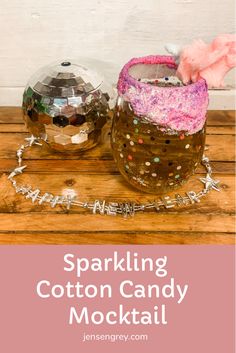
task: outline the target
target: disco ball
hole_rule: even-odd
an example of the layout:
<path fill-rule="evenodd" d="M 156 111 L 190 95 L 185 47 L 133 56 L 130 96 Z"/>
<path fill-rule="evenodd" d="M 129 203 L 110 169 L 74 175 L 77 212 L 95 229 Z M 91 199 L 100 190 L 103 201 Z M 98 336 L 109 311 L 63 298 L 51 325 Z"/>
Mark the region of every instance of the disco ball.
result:
<path fill-rule="evenodd" d="M 46 140 L 49 146 L 55 150 L 65 152 L 77 152 L 87 150 L 97 145 L 101 137 L 103 128 L 108 119 L 111 114 L 111 97 L 114 92 L 111 85 L 106 81 L 102 75 L 95 70 L 75 61 L 69 60 L 67 61 L 61 61 L 42 68 L 32 76 L 24 91 L 23 98 L 23 114 L 26 125 L 30 133 L 37 137 L 40 137 Z"/>

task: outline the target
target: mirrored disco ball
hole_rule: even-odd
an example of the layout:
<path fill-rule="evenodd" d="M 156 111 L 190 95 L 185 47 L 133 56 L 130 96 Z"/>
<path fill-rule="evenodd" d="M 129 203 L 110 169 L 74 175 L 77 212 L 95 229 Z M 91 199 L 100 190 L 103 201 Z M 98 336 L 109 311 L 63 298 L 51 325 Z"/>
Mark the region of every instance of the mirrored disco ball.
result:
<path fill-rule="evenodd" d="M 82 64 L 70 60 L 66 61 L 61 61 L 42 68 L 32 76 L 24 91 L 23 100 L 23 116 L 29 132 L 35 136 L 44 138 L 53 149 L 64 152 L 71 152 L 84 151 L 93 147 L 98 143 L 101 137 L 103 127 L 111 114 L 111 104 L 114 93 L 111 86 L 104 77 L 93 68 L 90 68 Z"/>

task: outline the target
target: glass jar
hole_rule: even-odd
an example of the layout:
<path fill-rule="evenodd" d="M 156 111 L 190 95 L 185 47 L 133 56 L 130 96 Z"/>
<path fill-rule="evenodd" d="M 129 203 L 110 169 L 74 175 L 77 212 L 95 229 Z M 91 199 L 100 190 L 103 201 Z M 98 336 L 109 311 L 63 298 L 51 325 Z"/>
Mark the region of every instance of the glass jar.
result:
<path fill-rule="evenodd" d="M 33 136 L 45 138 L 49 146 L 55 150 L 63 152 L 77 152 L 84 151 L 93 147 L 98 143 L 102 134 L 102 129 L 106 122 L 110 112 L 109 106 L 111 98 L 112 88 L 100 73 L 84 64 L 78 63 L 70 60 L 55 63 L 51 65 L 44 67 L 34 74 L 27 85 L 24 92 L 23 99 L 23 116 L 28 129 Z"/>
<path fill-rule="evenodd" d="M 114 114 L 111 137 L 111 142 L 114 158 L 120 172 L 131 185 L 145 192 L 159 194 L 178 188 L 194 173 L 201 160 L 204 151 L 206 131 L 206 112 L 208 104 L 208 93 L 205 80 L 201 79 L 195 83 L 184 86 L 175 76 L 177 67 L 172 56 L 149 56 L 144 58 L 133 59 L 125 65 L 120 74 L 118 85 L 118 98 Z"/>

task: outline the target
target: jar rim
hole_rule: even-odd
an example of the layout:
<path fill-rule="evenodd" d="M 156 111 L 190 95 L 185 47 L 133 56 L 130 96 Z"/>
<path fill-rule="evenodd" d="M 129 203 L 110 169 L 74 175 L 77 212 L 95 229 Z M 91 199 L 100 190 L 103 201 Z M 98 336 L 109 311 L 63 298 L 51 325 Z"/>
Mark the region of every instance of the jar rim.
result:
<path fill-rule="evenodd" d="M 135 115 L 140 116 L 151 123 L 164 126 L 176 131 L 186 131 L 191 134 L 200 130 L 204 124 L 206 119 L 206 113 L 209 100 L 206 81 L 202 78 L 196 82 L 188 85 L 183 86 L 161 87 L 142 82 L 130 75 L 129 69 L 137 64 L 164 64 L 169 65 L 175 68 L 177 67 L 173 56 L 163 56 L 157 55 L 155 56 L 148 56 L 140 58 L 135 58 L 129 61 L 123 68 L 120 74 L 118 84 L 118 93 L 120 97 L 129 102 Z"/>
<path fill-rule="evenodd" d="M 181 86 L 170 86 L 164 87 L 154 86 L 149 83 L 141 82 L 137 79 L 132 76 L 129 72 L 130 68 L 131 68 L 139 64 L 149 65 L 156 64 L 163 64 L 171 66 L 176 69 L 178 65 L 176 63 L 173 56 L 167 55 L 148 55 L 150 56 L 145 56 L 132 59 L 126 63 L 121 71 L 120 76 L 119 74 L 118 89 L 119 93 L 124 93 L 122 89 L 122 81 L 125 81 L 129 86 L 133 86 L 139 89 L 152 87 L 152 90 L 157 90 L 157 91 L 165 89 L 170 91 L 173 90 L 181 90 L 198 87 L 203 85 L 207 86 L 206 80 L 204 78 L 200 78 L 198 81 L 189 83 L 189 84 Z"/>

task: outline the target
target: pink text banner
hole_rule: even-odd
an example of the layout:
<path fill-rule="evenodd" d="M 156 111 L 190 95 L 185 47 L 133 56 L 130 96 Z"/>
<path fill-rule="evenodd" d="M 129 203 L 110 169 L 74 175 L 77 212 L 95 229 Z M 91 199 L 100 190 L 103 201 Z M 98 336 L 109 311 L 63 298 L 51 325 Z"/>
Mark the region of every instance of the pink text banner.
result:
<path fill-rule="evenodd" d="M 166 246 L 0 246 L 0 276 L 1 280 L 0 301 L 0 351 L 6 353 L 37 353 L 41 352 L 98 353 L 144 352 L 153 353 L 234 353 L 234 261 L 235 251 L 233 246 Z"/>

